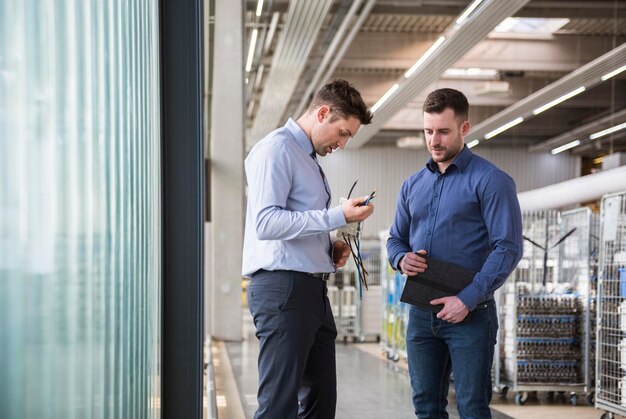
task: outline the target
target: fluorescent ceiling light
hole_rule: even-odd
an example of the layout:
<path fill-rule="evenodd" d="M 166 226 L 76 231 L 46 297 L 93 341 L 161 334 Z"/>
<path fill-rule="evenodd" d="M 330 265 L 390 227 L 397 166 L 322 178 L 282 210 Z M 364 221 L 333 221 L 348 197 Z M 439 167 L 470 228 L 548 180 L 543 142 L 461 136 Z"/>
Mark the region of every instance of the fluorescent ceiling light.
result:
<path fill-rule="evenodd" d="M 458 18 L 456 21 L 456 25 L 461 25 L 476 8 L 482 1 L 483 0 L 475 0 L 470 6 L 466 8 Z"/>
<path fill-rule="evenodd" d="M 444 72 L 443 77 L 454 78 L 454 77 L 467 78 L 492 78 L 498 76 L 498 70 L 494 69 L 474 68 L 469 68 L 465 69 L 461 68 L 449 68 Z"/>
<path fill-rule="evenodd" d="M 252 33 L 251 38 L 249 50 L 247 59 L 246 68 L 246 72 L 250 72 L 251 71 L 253 56 L 254 58 L 254 53 L 258 34 L 258 30 L 254 29 Z"/>
<path fill-rule="evenodd" d="M 262 9 L 264 0 L 258 0 L 256 11 L 256 16 L 259 17 L 261 16 Z"/>
<path fill-rule="evenodd" d="M 606 81 L 606 80 L 611 78 L 616 75 L 626 70 L 626 65 L 623 66 L 604 75 L 601 78 L 602 81 Z"/>
<path fill-rule="evenodd" d="M 467 144 L 468 148 L 471 148 L 479 144 L 480 141 L 477 139 L 476 139 L 468 143 Z"/>
<path fill-rule="evenodd" d="M 399 84 L 396 83 L 369 109 L 372 113 L 376 111 L 399 87 Z"/>
<path fill-rule="evenodd" d="M 565 18 L 522 18 L 508 17 L 499 24 L 493 31 L 497 33 L 513 33 L 536 34 L 551 34 L 560 29 L 568 23 L 569 23 L 569 19 Z"/>
<path fill-rule="evenodd" d="M 485 139 L 489 139 L 510 128 L 522 122 L 523 122 L 524 118 L 523 117 L 519 117 L 514 120 L 509 122 L 510 123 L 505 124 L 498 128 L 490 132 L 485 135 Z"/>
<path fill-rule="evenodd" d="M 450 68 L 444 71 L 443 76 L 446 77 L 465 77 L 467 74 L 467 70 L 465 69 L 454 68 Z"/>
<path fill-rule="evenodd" d="M 589 139 L 594 140 L 620 130 L 625 129 L 626 129 L 626 122 L 621 124 L 620 124 L 604 130 L 595 133 L 590 135 Z"/>
<path fill-rule="evenodd" d="M 536 115 L 562 102 L 586 90 L 584 86 L 581 86 L 576 89 L 550 102 L 532 111 L 534 115 Z"/>
<path fill-rule="evenodd" d="M 445 36 L 440 36 L 437 40 L 418 60 L 404 75 L 405 79 L 406 78 L 410 77 L 421 65 L 445 40 Z"/>
<path fill-rule="evenodd" d="M 573 148 L 581 144 L 580 140 L 576 140 L 574 141 L 551 150 L 551 154 L 555 155 L 563 151 Z"/>

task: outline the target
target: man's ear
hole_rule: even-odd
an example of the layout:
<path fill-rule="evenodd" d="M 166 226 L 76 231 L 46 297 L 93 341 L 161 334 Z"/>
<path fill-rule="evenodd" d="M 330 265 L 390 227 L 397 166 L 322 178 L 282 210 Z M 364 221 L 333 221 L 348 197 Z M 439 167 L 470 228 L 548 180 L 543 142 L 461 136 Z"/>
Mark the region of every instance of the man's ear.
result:
<path fill-rule="evenodd" d="M 317 122 L 322 123 L 330 111 L 330 108 L 326 105 L 321 105 L 317 110 L 316 117 L 317 115 Z"/>
<path fill-rule="evenodd" d="M 461 128 L 461 134 L 464 138 L 467 135 L 470 129 L 470 125 L 469 121 L 466 120 L 462 123 Z"/>

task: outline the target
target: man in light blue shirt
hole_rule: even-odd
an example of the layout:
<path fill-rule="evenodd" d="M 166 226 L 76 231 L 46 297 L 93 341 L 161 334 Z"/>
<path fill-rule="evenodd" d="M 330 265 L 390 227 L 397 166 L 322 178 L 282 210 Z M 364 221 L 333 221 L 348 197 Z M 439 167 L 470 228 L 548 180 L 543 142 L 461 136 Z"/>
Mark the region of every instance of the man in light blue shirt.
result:
<path fill-rule="evenodd" d="M 450 374 L 452 370 L 460 418 L 490 418 L 491 382 L 491 369 L 498 325 L 493 294 L 504 282 L 520 260 L 523 248 L 521 214 L 513 179 L 490 162 L 472 153 L 463 143 L 470 127 L 468 119 L 469 104 L 464 94 L 456 90 L 444 88 L 430 93 L 423 104 L 425 141 L 431 156 L 424 168 L 410 176 L 403 184 L 399 195 L 395 217 L 387 244 L 389 261 L 394 268 L 410 276 L 418 276 L 428 268 L 428 257 L 452 263 L 476 273 L 471 284 L 458 294 L 430 301 L 432 305 L 444 305 L 438 314 L 415 306 L 410 307 L 406 342 L 415 413 L 418 418 L 448 418 L 446 407 Z"/>
<path fill-rule="evenodd" d="M 350 199 L 330 209 L 331 194 L 329 185 L 316 159 L 343 147 L 363 124 L 369 124 L 372 116 L 357 90 L 344 80 L 335 80 L 320 88 L 306 112 L 296 121 L 289 119 L 285 126 L 272 132 L 253 147 L 245 161 L 248 195 L 242 270 L 244 276 L 251 277 L 248 293 L 249 306 L 260 342 L 258 408 L 254 418 L 273 419 L 316 418 L 323 419 L 334 418 L 336 401 L 335 339 L 337 334 L 325 284 L 329 274 L 346 263 L 350 250 L 343 241 L 331 241 L 330 232 L 349 223 L 362 221 L 373 213 L 373 205 L 363 205 L 367 197 Z"/>

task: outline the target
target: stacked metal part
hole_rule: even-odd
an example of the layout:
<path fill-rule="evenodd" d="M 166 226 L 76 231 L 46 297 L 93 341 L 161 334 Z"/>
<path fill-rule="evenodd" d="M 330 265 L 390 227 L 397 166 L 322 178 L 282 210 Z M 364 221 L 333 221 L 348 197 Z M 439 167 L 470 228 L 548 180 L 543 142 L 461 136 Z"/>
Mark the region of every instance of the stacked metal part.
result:
<path fill-rule="evenodd" d="M 517 360 L 517 383 L 525 383 L 573 384 L 581 382 L 581 349 L 580 328 L 581 312 L 578 296 L 571 295 L 518 295 L 517 336 L 515 341 Z"/>

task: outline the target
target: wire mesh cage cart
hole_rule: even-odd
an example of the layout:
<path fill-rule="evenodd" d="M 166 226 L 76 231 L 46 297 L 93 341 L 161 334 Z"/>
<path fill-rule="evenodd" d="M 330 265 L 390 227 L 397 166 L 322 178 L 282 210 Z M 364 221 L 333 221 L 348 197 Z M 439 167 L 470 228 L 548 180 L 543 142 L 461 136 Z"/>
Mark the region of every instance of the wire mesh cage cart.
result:
<path fill-rule="evenodd" d="M 361 333 L 359 313 L 357 307 L 358 292 L 357 291 L 355 277 L 350 271 L 342 268 L 330 276 L 328 283 L 328 296 L 331 306 L 338 334 L 337 339 L 342 339 L 346 341 L 350 339 L 356 340 Z"/>
<path fill-rule="evenodd" d="M 594 405 L 595 373 L 595 343 L 596 339 L 595 330 L 597 286 L 596 274 L 598 243 L 598 216 L 588 208 L 578 208 L 561 213 L 560 225 L 562 234 L 572 233 L 559 247 L 559 267 L 558 274 L 561 283 L 570 283 L 577 293 L 581 307 L 580 342 L 582 353 L 582 370 L 581 375 L 583 380 L 585 397 L 587 403 Z"/>
<path fill-rule="evenodd" d="M 382 310 L 382 327 L 380 344 L 388 359 L 397 361 L 401 358 L 406 358 L 406 328 L 408 320 L 408 309 L 406 304 L 400 302 L 400 297 L 406 280 L 406 276 L 400 274 L 392 269 L 388 262 L 388 257 L 386 249 L 386 242 L 389 235 L 387 230 L 380 233 L 381 292 Z"/>
<path fill-rule="evenodd" d="M 340 269 L 330 277 L 328 285 L 328 293 L 338 333 L 338 339 L 357 341 L 363 342 L 368 340 L 378 341 L 380 337 L 381 300 L 380 243 L 378 239 L 362 239 L 360 246 L 361 257 L 365 268 L 369 274 L 367 279 L 368 285 L 368 290 L 360 290 L 355 262 L 350 258 L 344 267 Z"/>
<path fill-rule="evenodd" d="M 606 418 L 612 417 L 614 413 L 626 416 L 626 192 L 604 196 L 601 203 L 600 246 L 598 269 L 597 321 L 596 362 L 596 407 L 608 411 L 602 416 Z"/>
<path fill-rule="evenodd" d="M 560 214 L 555 211 L 528 212 L 523 214 L 524 256 L 499 295 L 500 326 L 501 330 L 498 361 L 503 394 L 510 389 L 516 392 L 515 397 L 516 404 L 524 404 L 531 392 L 546 391 L 550 397 L 558 393 L 570 392 L 570 401 L 576 405 L 579 392 L 588 392 L 585 349 L 589 334 L 587 317 L 589 286 L 589 253 L 590 221 L 589 212 L 584 209 Z"/>
<path fill-rule="evenodd" d="M 359 337 L 360 341 L 380 341 L 380 320 L 382 316 L 382 307 L 380 303 L 382 296 L 381 278 L 382 274 L 381 270 L 382 266 L 380 258 L 381 256 L 381 247 L 386 244 L 381 242 L 377 237 L 373 239 L 363 239 L 361 242 L 361 253 L 363 264 L 368 274 L 368 291 L 363 290 L 362 298 L 357 299 L 357 305 L 360 317 L 360 322 L 361 332 Z"/>

